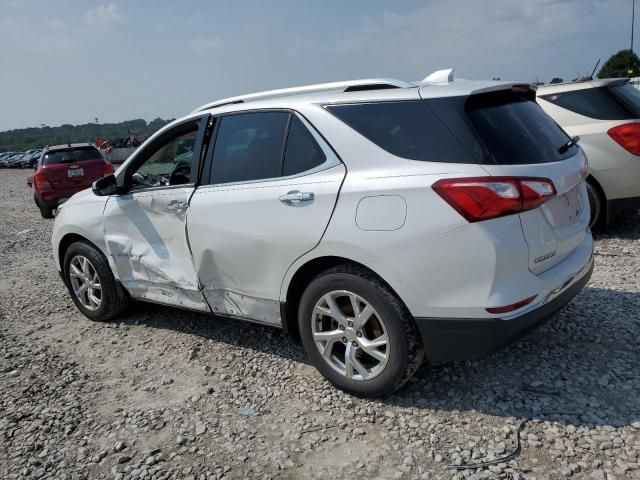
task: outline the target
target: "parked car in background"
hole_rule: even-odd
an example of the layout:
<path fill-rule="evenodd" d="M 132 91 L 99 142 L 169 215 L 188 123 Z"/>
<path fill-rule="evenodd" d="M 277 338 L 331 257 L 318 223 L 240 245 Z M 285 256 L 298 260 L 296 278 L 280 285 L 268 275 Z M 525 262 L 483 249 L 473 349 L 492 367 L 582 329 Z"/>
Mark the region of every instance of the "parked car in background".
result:
<path fill-rule="evenodd" d="M 131 297 L 281 327 L 299 336 L 312 363 L 334 385 L 355 395 L 380 396 L 393 392 L 410 378 L 426 356 L 431 362 L 477 358 L 494 351 L 540 323 L 571 300 L 586 285 L 593 267 L 585 155 L 535 101 L 535 90 L 528 85 L 483 81 L 453 81 L 452 71 L 440 71 L 417 83 L 386 79 L 350 81 L 260 93 L 212 102 L 161 129 L 141 146 L 118 170 L 66 202 L 57 213 L 52 239 L 55 262 L 78 309 L 91 320 L 107 320 L 121 315 Z"/>
<path fill-rule="evenodd" d="M 16 153 L 15 153 L 9 157 L 8 158 L 6 164 L 6 168 L 17 168 L 17 166 L 20 160 L 24 154 L 24 152 L 18 152 Z"/>
<path fill-rule="evenodd" d="M 47 147 L 43 150 L 36 170 L 32 178 L 35 203 L 39 208 L 43 218 L 52 218 L 54 210 L 62 203 L 74 194 L 91 186 L 92 182 L 114 171 L 111 163 L 107 161 L 94 145 L 86 143 L 79 143 Z"/>
<path fill-rule="evenodd" d="M 586 153 L 589 162 L 590 174 L 587 181 L 591 213 L 591 225 L 598 223 L 603 225 L 611 221 L 617 212 L 640 209 L 640 91 L 629 84 L 627 79 L 607 79 L 548 85 L 538 87 L 538 100 L 543 109 L 572 136 L 580 136 L 580 145 Z"/>
<path fill-rule="evenodd" d="M 17 163 L 18 168 L 34 168 L 37 164 L 41 154 L 41 150 L 35 149 L 37 150 L 31 150 L 25 153 Z"/>
<path fill-rule="evenodd" d="M 8 168 L 9 158 L 13 156 L 16 152 L 5 152 L 1 154 L 0 155 L 0 168 Z"/>

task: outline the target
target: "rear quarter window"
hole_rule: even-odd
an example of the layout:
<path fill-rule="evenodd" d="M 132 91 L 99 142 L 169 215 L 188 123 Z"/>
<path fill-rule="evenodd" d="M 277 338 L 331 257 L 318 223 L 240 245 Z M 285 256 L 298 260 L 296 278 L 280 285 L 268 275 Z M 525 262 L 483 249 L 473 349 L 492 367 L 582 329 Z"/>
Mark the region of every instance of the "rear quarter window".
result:
<path fill-rule="evenodd" d="M 331 105 L 326 106 L 327 110 L 368 139 L 391 154 L 408 159 L 444 163 L 475 163 L 458 141 L 423 100 L 412 101 L 367 103 L 357 104 Z"/>

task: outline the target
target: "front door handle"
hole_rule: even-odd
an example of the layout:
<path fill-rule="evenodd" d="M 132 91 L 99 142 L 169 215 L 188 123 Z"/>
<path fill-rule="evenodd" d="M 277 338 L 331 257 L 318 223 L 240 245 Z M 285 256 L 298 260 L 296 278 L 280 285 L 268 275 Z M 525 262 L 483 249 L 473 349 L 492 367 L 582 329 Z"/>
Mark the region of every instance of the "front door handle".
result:
<path fill-rule="evenodd" d="M 291 191 L 286 194 L 279 197 L 279 200 L 283 203 L 289 205 L 296 205 L 301 203 L 313 201 L 314 199 L 314 193 L 310 192 L 302 192 L 295 190 L 296 191 Z"/>
<path fill-rule="evenodd" d="M 178 212 L 179 212 L 186 209 L 188 207 L 188 203 L 183 201 L 173 200 L 167 205 L 167 209 L 174 210 Z"/>

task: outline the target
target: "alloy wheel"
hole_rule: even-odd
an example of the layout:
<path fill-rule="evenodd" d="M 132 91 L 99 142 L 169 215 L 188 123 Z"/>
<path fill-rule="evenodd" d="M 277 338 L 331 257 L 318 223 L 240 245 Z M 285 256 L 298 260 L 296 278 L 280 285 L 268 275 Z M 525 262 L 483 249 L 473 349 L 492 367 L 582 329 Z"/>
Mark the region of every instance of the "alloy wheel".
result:
<path fill-rule="evenodd" d="M 69 267 L 70 269 L 69 274 L 73 291 L 76 297 L 83 307 L 93 311 L 100 307 L 102 300 L 102 289 L 99 277 L 95 268 L 91 262 L 85 257 L 81 255 L 77 255 L 72 258 Z"/>
<path fill-rule="evenodd" d="M 345 290 L 328 292 L 318 300 L 313 310 L 312 333 L 315 344 L 325 361 L 335 370 L 347 378 L 360 381 L 372 379 L 382 373 L 389 359 L 390 348 L 387 330 L 381 317 L 369 302 L 355 293 Z"/>

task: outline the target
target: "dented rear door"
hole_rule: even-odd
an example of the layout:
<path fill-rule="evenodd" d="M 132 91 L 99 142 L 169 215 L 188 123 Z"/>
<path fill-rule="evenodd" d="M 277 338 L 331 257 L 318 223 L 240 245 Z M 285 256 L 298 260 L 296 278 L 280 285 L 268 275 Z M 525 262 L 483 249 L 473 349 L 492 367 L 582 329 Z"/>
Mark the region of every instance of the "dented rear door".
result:
<path fill-rule="evenodd" d="M 194 261 L 204 295 L 214 313 L 240 317 L 262 323 L 281 325 L 279 294 L 285 273 L 298 257 L 313 249 L 320 241 L 332 215 L 346 170 L 334 152 L 306 120 L 294 113 L 270 111 L 223 116 L 217 123 L 217 131 L 214 136 L 215 147 L 209 151 L 207 163 L 212 166 L 211 181 L 197 188 L 190 202 L 187 225 Z"/>

